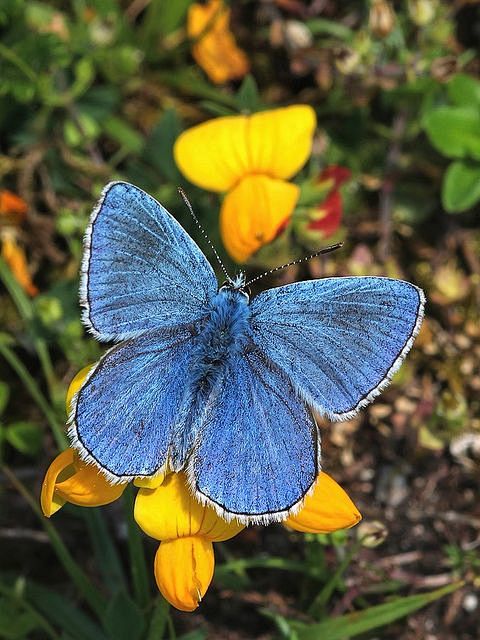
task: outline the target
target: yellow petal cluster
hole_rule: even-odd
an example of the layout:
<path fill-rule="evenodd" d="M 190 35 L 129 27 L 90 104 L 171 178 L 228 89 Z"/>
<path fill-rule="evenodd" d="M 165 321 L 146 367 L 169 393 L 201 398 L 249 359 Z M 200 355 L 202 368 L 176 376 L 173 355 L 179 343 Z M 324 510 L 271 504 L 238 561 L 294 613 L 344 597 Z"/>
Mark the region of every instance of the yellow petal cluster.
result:
<path fill-rule="evenodd" d="M 229 27 L 230 19 L 230 10 L 226 8 L 222 0 L 210 0 L 204 4 L 194 3 L 190 6 L 187 16 L 187 33 L 190 39 L 194 40 L 192 47 L 192 55 L 197 63 L 215 84 L 223 84 L 230 80 L 241 78 L 247 74 L 250 66 L 247 56 L 237 45 Z"/>
<path fill-rule="evenodd" d="M 175 143 L 174 152 L 176 163 L 184 175 L 194 184 L 208 190 L 226 194 L 220 214 L 220 224 L 222 239 L 227 250 L 237 262 L 244 262 L 263 245 L 272 241 L 291 216 L 299 197 L 299 187 L 287 181 L 299 171 L 310 155 L 316 120 L 314 109 L 305 105 L 295 105 L 288 107 L 265 111 L 248 116 L 244 115 L 220 117 L 194 127 L 182 133 Z"/>
<path fill-rule="evenodd" d="M 213 543 L 227 540 L 238 534 L 245 526 L 235 521 L 228 522 L 218 516 L 213 508 L 201 504 L 191 491 L 184 473 L 168 473 L 149 478 L 138 478 L 133 482 L 139 488 L 135 502 L 134 513 L 135 520 L 146 534 L 160 541 L 154 562 L 154 574 L 159 589 L 165 598 L 176 608 L 185 611 L 192 611 L 198 607 L 212 580 L 214 569 L 214 556 Z M 44 515 L 50 517 L 67 502 L 81 506 L 98 506 L 110 503 L 119 498 L 126 488 L 126 484 L 110 485 L 97 467 L 83 463 L 74 449 L 67 449 L 59 454 L 49 467 L 42 486 L 41 505 Z M 321 472 L 313 491 L 306 499 L 300 512 L 283 521 L 287 527 L 303 532 L 326 533 L 353 526 L 361 519 L 361 515 L 343 489 L 327 473 Z M 67 413 L 71 408 L 72 399 L 81 387 L 91 369 L 91 365 L 81 370 L 73 380 L 67 392 Z"/>
<path fill-rule="evenodd" d="M 186 611 L 192 611 L 197 607 L 206 592 L 213 576 L 214 564 L 213 542 L 226 541 L 238 533 L 245 527 L 235 522 L 228 523 L 219 517 L 211 507 L 201 505 L 194 497 L 189 488 L 184 473 L 173 473 L 168 475 L 161 485 L 153 489 L 141 488 L 137 495 L 134 512 L 135 520 L 146 534 L 161 541 L 155 560 L 154 571 L 157 584 L 164 597 L 177 608 Z"/>

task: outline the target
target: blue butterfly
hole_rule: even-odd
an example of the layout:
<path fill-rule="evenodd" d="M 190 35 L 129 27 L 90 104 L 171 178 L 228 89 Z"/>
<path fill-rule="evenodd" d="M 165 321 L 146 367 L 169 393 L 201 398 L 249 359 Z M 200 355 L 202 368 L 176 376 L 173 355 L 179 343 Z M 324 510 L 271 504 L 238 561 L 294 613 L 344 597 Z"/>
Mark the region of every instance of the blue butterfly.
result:
<path fill-rule="evenodd" d="M 82 321 L 99 341 L 116 341 L 91 371 L 75 399 L 69 429 L 72 442 L 84 460 L 96 464 L 113 483 L 170 471 L 184 470 L 196 499 L 215 508 L 219 515 L 246 523 L 278 521 L 299 509 L 320 472 L 320 436 L 311 409 L 335 421 L 350 419 L 387 385 L 409 351 L 421 325 L 425 299 L 422 290 L 407 282 L 383 277 L 336 277 L 300 282 L 264 291 L 250 301 L 242 274 L 218 287 L 215 272 L 199 248 L 173 217 L 153 198 L 130 183 L 114 182 L 106 186 L 86 232 L 81 284 Z"/>

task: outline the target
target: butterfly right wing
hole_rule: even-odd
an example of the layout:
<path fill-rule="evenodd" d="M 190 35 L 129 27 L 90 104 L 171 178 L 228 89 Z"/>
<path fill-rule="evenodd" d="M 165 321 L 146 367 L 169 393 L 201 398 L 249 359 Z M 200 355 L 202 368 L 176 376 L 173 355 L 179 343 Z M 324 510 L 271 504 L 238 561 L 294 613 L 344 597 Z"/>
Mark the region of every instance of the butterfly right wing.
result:
<path fill-rule="evenodd" d="M 123 182 L 114 182 L 106 186 L 101 199 L 93 213 L 85 237 L 81 284 L 81 300 L 84 323 L 98 340 L 107 341 L 128 339 L 145 331 L 189 323 L 205 315 L 205 310 L 218 288 L 217 280 L 212 268 L 199 248 L 175 219 L 153 198 L 137 187 Z"/>
<path fill-rule="evenodd" d="M 310 411 L 296 393 L 286 375 L 257 349 L 253 348 L 230 358 L 223 376 L 206 405 L 187 469 L 188 478 L 197 498 L 213 507 L 222 518 L 235 518 L 244 523 L 267 523 L 284 519 L 300 507 L 305 496 L 313 485 L 319 473 L 320 441 L 317 426 Z"/>
<path fill-rule="evenodd" d="M 262 292 L 251 303 L 252 340 L 267 357 L 286 373 L 300 396 L 320 413 L 334 420 L 343 420 L 354 416 L 358 410 L 373 400 L 388 383 L 410 349 L 421 325 L 425 300 L 423 291 L 406 281 L 379 277 L 337 277 L 296 283 Z"/>

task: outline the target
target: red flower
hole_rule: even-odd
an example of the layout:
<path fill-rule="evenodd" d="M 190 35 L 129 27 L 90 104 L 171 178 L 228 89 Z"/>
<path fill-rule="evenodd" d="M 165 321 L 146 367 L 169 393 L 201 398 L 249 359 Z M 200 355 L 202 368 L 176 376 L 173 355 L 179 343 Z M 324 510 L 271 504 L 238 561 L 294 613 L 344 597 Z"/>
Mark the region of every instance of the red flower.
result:
<path fill-rule="evenodd" d="M 340 186 L 351 177 L 351 173 L 348 168 L 338 165 L 330 165 L 323 170 L 319 177 L 319 181 L 321 181 L 329 179 L 333 179 L 334 183 L 331 189 L 336 189 Z"/>
<path fill-rule="evenodd" d="M 323 183 L 329 181 L 332 183 L 329 191 L 324 201 L 316 207 L 310 211 L 310 221 L 307 226 L 308 231 L 316 232 L 322 239 L 326 238 L 334 234 L 338 229 L 340 225 L 342 216 L 342 199 L 339 187 L 350 178 L 351 173 L 348 168 L 337 165 L 330 165 L 323 170 L 319 177 L 318 183 Z"/>
<path fill-rule="evenodd" d="M 308 226 L 309 230 L 321 231 L 322 237 L 326 238 L 334 234 L 340 226 L 342 215 L 342 201 L 340 192 L 336 190 L 332 190 L 328 195 L 322 204 L 317 207 Z"/>

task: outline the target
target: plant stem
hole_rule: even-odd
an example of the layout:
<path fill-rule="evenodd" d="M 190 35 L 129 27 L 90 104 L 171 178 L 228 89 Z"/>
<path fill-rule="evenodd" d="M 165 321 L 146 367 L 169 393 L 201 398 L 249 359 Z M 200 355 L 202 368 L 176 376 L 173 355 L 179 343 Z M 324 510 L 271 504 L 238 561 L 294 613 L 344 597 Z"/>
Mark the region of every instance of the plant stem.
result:
<path fill-rule="evenodd" d="M 24 321 L 30 331 L 32 341 L 42 367 L 43 372 L 48 386 L 49 393 L 51 397 L 57 383 L 53 367 L 45 340 L 36 336 L 30 326 L 34 316 L 33 306 L 30 300 L 17 282 L 5 261 L 0 256 L 0 277 L 8 291 L 17 309 L 19 314 Z"/>
<path fill-rule="evenodd" d="M 395 174 L 401 152 L 401 147 L 402 141 L 407 125 L 407 112 L 403 109 L 395 116 L 392 128 L 391 144 L 387 154 L 384 179 L 380 193 L 380 200 L 379 204 L 380 212 L 380 220 L 381 236 L 379 246 L 379 253 L 380 259 L 384 262 L 387 260 L 391 252 L 391 245 L 393 226 L 392 220 L 393 200 L 393 192 L 395 184 Z"/>
<path fill-rule="evenodd" d="M 0 56 L 7 60 L 14 65 L 31 81 L 36 84 L 37 80 L 37 75 L 30 66 L 14 52 L 10 49 L 2 44 L 0 44 Z"/>
<path fill-rule="evenodd" d="M 67 439 L 63 427 L 59 422 L 56 414 L 41 392 L 35 380 L 13 350 L 8 346 L 0 341 L 0 353 L 15 371 L 32 397 L 44 414 L 49 424 L 58 447 L 62 450 L 67 446 Z"/>
<path fill-rule="evenodd" d="M 335 572 L 327 582 L 319 593 L 315 598 L 308 610 L 308 613 L 314 617 L 317 617 L 321 612 L 330 599 L 340 580 L 361 546 L 361 541 L 357 541 L 350 549 L 338 566 Z"/>
<path fill-rule="evenodd" d="M 48 536 L 52 546 L 59 560 L 77 588 L 96 615 L 101 619 L 105 610 L 106 602 L 103 596 L 97 591 L 81 568 L 72 556 L 54 526 L 42 513 L 36 501 L 24 485 L 15 475 L 11 469 L 5 465 L 0 468 L 14 487 L 24 498 L 40 521 Z"/>
<path fill-rule="evenodd" d="M 128 542 L 130 562 L 134 593 L 137 604 L 142 608 L 147 608 L 150 598 L 150 587 L 142 539 L 139 529 L 133 517 L 134 499 L 132 486 L 128 486 L 124 492 L 123 496 L 124 506 L 128 530 Z"/>

